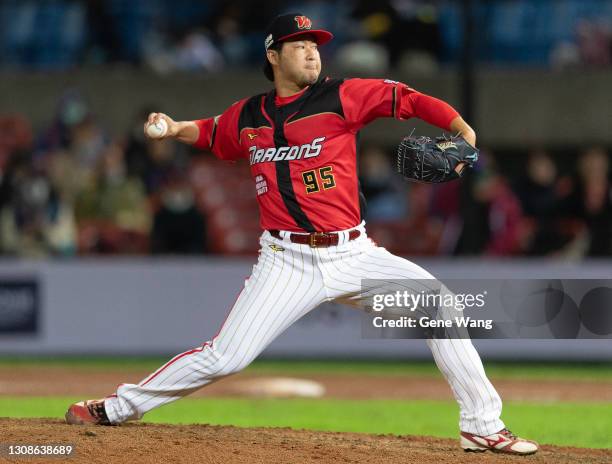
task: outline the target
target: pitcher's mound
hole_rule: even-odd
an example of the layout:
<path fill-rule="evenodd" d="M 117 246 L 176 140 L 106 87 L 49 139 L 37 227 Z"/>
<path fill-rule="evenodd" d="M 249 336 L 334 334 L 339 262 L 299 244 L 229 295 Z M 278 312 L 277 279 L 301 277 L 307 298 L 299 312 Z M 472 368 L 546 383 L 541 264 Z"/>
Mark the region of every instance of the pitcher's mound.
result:
<path fill-rule="evenodd" d="M 243 428 L 202 425 L 167 425 L 140 423 L 122 425 L 118 427 L 72 426 L 55 419 L 14 419 L 0 418 L 1 443 L 0 462 L 44 462 L 142 464 L 161 463 L 221 463 L 225 464 L 282 463 L 307 463 L 430 464 L 450 463 L 457 464 L 492 463 L 551 464 L 581 463 L 586 464 L 611 462 L 612 454 L 609 450 L 597 450 L 546 446 L 536 455 L 525 457 L 511 457 L 488 452 L 476 455 L 465 453 L 458 447 L 458 441 L 428 437 L 321 432 L 280 428 Z M 68 458 L 7 456 L 7 448 L 9 444 L 72 445 L 76 451 Z"/>

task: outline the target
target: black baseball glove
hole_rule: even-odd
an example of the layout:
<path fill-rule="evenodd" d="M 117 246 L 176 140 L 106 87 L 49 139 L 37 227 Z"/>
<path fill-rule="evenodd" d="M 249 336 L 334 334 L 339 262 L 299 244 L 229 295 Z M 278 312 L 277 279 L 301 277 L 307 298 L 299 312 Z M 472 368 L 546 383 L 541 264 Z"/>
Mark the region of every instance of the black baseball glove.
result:
<path fill-rule="evenodd" d="M 407 137 L 403 139 L 398 148 L 397 159 L 397 171 L 403 175 L 407 180 L 429 183 L 438 183 L 445 182 L 459 178 L 465 173 L 467 167 L 473 167 L 477 160 L 479 151 L 471 145 L 460 136 L 453 137 L 439 137 L 434 140 L 427 137 Z M 454 169 L 461 163 L 466 163 L 459 175 Z"/>

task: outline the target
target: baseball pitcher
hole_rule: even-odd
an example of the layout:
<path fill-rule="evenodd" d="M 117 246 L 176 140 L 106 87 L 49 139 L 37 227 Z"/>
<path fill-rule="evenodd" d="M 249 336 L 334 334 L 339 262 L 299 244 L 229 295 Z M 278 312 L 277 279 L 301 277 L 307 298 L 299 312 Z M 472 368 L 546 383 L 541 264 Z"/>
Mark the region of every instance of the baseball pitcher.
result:
<path fill-rule="evenodd" d="M 277 16 L 268 27 L 264 42 L 266 57 L 264 73 L 274 83 L 271 91 L 239 100 L 218 116 L 194 121 L 175 121 L 166 114 L 152 113 L 145 124 L 145 130 L 163 120 L 161 137 L 172 138 L 210 152 L 222 160 L 246 160 L 250 166 L 259 205 L 262 230 L 259 259 L 217 335 L 203 345 L 179 354 L 139 383 L 119 385 L 115 393 L 103 399 L 84 401 L 71 405 L 66 415 L 67 423 L 113 425 L 141 418 L 146 412 L 179 399 L 215 381 L 244 369 L 285 329 L 322 303 L 335 300 L 359 306 L 362 279 L 409 279 L 415 281 L 434 278 L 429 272 L 408 260 L 393 255 L 367 237 L 363 219 L 365 202 L 358 183 L 356 141 L 358 130 L 377 118 L 420 119 L 458 136 L 445 140 L 406 138 L 398 148 L 397 169 L 409 179 L 426 182 L 443 182 L 457 178 L 477 160 L 476 133 L 450 105 L 396 81 L 380 79 L 337 79 L 321 77 L 321 62 L 318 48 L 333 39 L 332 33 L 314 27 L 310 18 L 297 13 Z M 485 373 L 482 363 L 470 339 L 427 339 L 437 365 L 449 383 L 460 408 L 460 445 L 467 451 L 495 451 L 520 455 L 536 453 L 539 445 L 511 434 L 500 418 L 503 403 Z"/>

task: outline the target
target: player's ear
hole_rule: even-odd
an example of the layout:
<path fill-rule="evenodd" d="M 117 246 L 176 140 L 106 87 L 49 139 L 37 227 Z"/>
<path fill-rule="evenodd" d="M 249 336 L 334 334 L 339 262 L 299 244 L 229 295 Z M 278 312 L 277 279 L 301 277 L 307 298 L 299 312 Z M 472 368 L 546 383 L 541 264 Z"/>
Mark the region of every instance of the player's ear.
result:
<path fill-rule="evenodd" d="M 268 50 L 266 53 L 268 61 L 273 65 L 278 65 L 279 63 L 279 52 L 275 50 Z"/>

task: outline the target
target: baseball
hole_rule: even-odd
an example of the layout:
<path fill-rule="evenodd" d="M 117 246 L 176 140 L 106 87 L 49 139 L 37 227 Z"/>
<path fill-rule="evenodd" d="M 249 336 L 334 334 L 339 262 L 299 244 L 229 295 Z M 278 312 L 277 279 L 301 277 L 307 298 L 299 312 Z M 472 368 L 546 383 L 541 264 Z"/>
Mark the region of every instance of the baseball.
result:
<path fill-rule="evenodd" d="M 152 138 L 156 139 L 161 138 L 166 134 L 168 127 L 167 122 L 163 119 L 159 119 L 156 123 L 148 125 L 146 131 L 147 135 Z"/>

